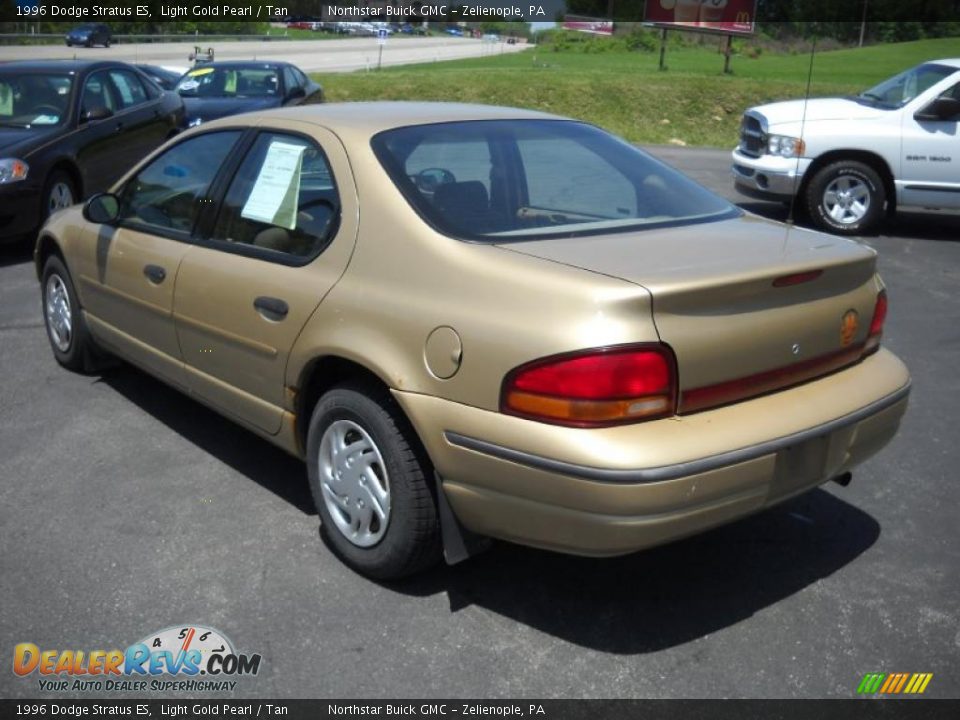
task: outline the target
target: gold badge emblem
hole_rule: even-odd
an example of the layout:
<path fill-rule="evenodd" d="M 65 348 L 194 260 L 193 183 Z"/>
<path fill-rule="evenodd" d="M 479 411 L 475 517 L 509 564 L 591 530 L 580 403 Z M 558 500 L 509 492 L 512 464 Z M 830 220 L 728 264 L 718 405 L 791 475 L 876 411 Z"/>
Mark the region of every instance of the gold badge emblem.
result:
<path fill-rule="evenodd" d="M 858 314 L 856 310 L 850 309 L 842 317 L 840 333 L 841 345 L 845 347 L 852 342 L 856 335 L 858 327 Z"/>

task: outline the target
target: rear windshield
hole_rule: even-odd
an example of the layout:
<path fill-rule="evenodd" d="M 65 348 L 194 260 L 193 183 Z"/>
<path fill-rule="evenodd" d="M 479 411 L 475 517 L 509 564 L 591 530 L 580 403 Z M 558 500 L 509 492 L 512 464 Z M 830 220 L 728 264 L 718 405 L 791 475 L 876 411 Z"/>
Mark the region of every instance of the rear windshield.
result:
<path fill-rule="evenodd" d="M 463 239 L 496 242 L 625 232 L 645 228 L 694 223 L 729 218 L 741 212 L 731 204 L 633 146 L 591 125 L 564 120 L 496 120 L 458 122 L 404 127 L 380 133 L 371 140 L 375 154 L 402 193 L 423 218 L 440 232 Z"/>

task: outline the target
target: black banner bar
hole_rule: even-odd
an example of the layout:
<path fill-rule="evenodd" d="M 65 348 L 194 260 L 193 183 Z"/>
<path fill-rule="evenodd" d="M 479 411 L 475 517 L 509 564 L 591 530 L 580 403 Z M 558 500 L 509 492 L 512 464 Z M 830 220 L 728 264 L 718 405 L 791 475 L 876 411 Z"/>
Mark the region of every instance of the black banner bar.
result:
<path fill-rule="evenodd" d="M 221 23 L 232 22 L 266 23 L 295 17 L 319 21 L 462 22 L 506 21 L 511 22 L 561 22 L 567 15 L 626 23 L 643 22 L 647 3 L 663 3 L 671 9 L 678 0 L 275 0 L 113 0 L 0 0 L 0 22 L 134 22 L 157 23 L 172 21 Z M 756 23 L 862 23 L 893 22 L 960 23 L 960 0 L 924 0 L 920 3 L 900 0 L 858 0 L 842 3 L 831 0 L 756 0 Z"/>
<path fill-rule="evenodd" d="M 161 720 L 227 718 L 272 720 L 277 717 L 292 720 L 359 720 L 371 718 L 428 718 L 436 720 L 465 717 L 469 720 L 489 720 L 493 718 L 523 718 L 527 720 L 754 720 L 805 720 L 813 717 L 819 720 L 954 720 L 960 716 L 960 700 L 894 699 L 863 699 L 845 700 L 448 700 L 219 700 L 213 699 L 141 700 L 89 699 L 71 700 L 0 700 L 0 718 L 147 718 Z"/>

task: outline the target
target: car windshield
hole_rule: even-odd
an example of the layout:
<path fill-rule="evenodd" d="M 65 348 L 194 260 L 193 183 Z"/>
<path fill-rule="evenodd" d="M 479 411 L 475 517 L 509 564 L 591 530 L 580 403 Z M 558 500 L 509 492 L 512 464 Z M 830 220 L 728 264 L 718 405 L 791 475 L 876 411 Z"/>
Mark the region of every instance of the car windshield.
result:
<path fill-rule="evenodd" d="M 733 205 L 631 145 L 595 127 L 573 121 L 555 120 L 494 120 L 445 123 L 398 128 L 378 134 L 371 141 L 377 157 L 407 200 L 429 224 L 447 235 L 473 241 L 499 242 L 613 233 L 667 225 L 687 224 L 737 216 L 740 212 Z"/>
<path fill-rule="evenodd" d="M 957 72 L 959 68 L 931 63 L 927 63 L 911 69 L 895 76 L 858 95 L 857 99 L 880 107 L 897 108 L 904 106 L 916 97 L 944 79 Z"/>
<path fill-rule="evenodd" d="M 201 67 L 188 71 L 177 85 L 176 90 L 183 97 L 273 97 L 279 94 L 277 69 L 258 67 Z"/>
<path fill-rule="evenodd" d="M 73 81 L 73 77 L 67 74 L 47 73 L 17 73 L 12 71 L 0 72 L 0 125 L 10 127 L 37 128 L 60 125 L 66 120 Z"/>

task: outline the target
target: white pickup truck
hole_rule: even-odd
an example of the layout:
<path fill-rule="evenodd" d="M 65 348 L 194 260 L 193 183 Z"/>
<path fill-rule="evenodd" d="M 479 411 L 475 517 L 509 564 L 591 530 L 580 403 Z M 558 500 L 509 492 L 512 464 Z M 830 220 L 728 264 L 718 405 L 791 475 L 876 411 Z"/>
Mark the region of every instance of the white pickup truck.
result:
<path fill-rule="evenodd" d="M 960 58 L 923 63 L 853 97 L 786 101 L 750 108 L 742 117 L 740 145 L 733 151 L 733 174 L 737 190 L 746 195 L 763 199 L 793 202 L 821 229 L 847 236 L 871 231 L 884 216 L 906 206 L 921 209 L 960 209 Z"/>

